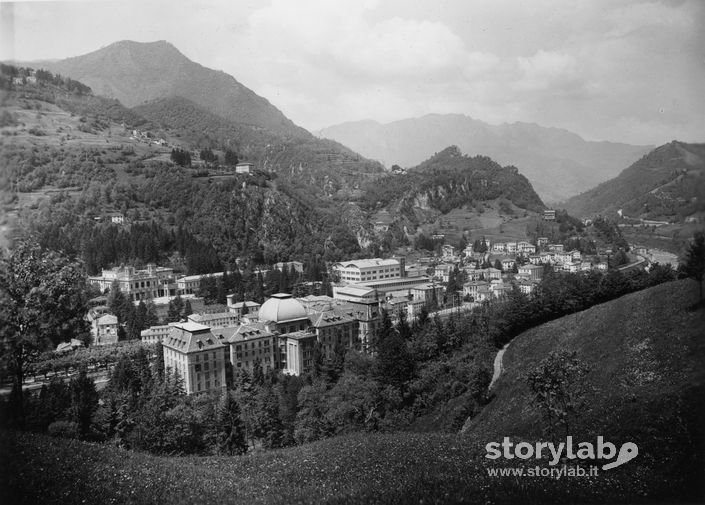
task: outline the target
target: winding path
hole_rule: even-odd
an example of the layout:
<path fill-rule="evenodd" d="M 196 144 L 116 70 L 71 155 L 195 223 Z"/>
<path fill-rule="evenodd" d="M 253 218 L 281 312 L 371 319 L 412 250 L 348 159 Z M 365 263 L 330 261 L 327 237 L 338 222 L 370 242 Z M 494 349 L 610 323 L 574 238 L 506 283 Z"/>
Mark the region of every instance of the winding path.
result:
<path fill-rule="evenodd" d="M 492 388 L 495 383 L 499 378 L 503 370 L 503 356 L 510 344 L 508 342 L 503 348 L 498 351 L 494 361 L 494 366 L 493 375 L 489 386 L 488 387 L 488 392 Z"/>

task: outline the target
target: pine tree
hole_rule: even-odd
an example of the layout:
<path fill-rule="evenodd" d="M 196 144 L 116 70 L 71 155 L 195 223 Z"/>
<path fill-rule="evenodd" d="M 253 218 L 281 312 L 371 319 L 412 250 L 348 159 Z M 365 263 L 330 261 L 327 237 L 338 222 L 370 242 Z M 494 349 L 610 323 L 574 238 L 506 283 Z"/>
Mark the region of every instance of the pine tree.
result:
<path fill-rule="evenodd" d="M 241 417 L 241 410 L 236 400 L 231 392 L 225 392 L 222 397 L 217 408 L 217 430 L 216 441 L 218 453 L 232 455 L 239 455 L 247 452 L 248 447 L 245 435 L 245 427 Z"/>
<path fill-rule="evenodd" d="M 698 282 L 699 290 L 699 304 L 703 304 L 703 278 L 705 274 L 705 233 L 699 231 L 695 233 L 693 239 L 686 252 L 685 262 L 682 269 L 688 277 L 692 278 Z"/>
<path fill-rule="evenodd" d="M 72 421 L 77 423 L 79 427 L 79 432 L 82 436 L 86 436 L 89 432 L 93 416 L 98 406 L 98 396 L 93 379 L 88 377 L 86 369 L 82 368 L 79 372 L 78 376 L 72 379 L 69 387 L 71 397 L 70 416 Z"/>
<path fill-rule="evenodd" d="M 255 437 L 262 441 L 262 445 L 266 448 L 276 448 L 282 446 L 284 438 L 284 427 L 279 415 L 279 401 L 271 386 L 267 385 L 258 386 L 258 390 L 255 401 L 254 417 L 255 421 Z"/>
<path fill-rule="evenodd" d="M 159 324 L 159 319 L 156 306 L 152 300 L 149 300 L 146 305 L 147 309 L 147 313 L 145 319 L 145 327 L 148 328 L 152 326 L 155 326 Z"/>
<path fill-rule="evenodd" d="M 398 319 L 396 326 L 397 331 L 404 341 L 408 341 L 413 337 L 412 332 L 407 320 L 406 311 L 403 307 L 399 312 Z"/>

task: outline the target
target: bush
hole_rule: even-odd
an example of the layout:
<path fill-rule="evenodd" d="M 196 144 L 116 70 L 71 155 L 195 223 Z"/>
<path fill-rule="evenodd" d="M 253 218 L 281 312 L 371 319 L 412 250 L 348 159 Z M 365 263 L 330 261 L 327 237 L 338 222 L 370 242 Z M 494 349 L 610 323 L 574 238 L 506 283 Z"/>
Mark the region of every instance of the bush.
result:
<path fill-rule="evenodd" d="M 50 424 L 48 428 L 48 431 L 51 436 L 62 438 L 78 438 L 79 430 L 78 424 L 74 422 L 66 421 L 57 421 Z"/>

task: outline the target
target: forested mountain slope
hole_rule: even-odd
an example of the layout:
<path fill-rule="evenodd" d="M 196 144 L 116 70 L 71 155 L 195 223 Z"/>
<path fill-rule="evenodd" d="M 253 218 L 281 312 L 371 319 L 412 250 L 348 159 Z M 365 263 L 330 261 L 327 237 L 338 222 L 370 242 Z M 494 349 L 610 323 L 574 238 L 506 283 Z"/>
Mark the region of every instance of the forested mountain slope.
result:
<path fill-rule="evenodd" d="M 624 215 L 637 218 L 683 222 L 685 218 L 696 213 L 702 214 L 705 209 L 705 144 L 690 144 L 674 141 L 655 149 L 625 169 L 616 177 L 565 202 L 565 209 L 578 216 L 605 215 L 615 215 L 618 209 L 622 209 Z"/>
<path fill-rule="evenodd" d="M 300 188 L 304 196 L 329 197 L 334 196 L 340 191 L 343 196 L 358 188 L 366 180 L 373 179 L 384 171 L 379 163 L 365 159 L 334 141 L 317 139 L 309 135 L 301 137 L 283 136 L 274 132 L 225 119 L 182 97 L 171 97 L 160 99 L 135 107 L 134 111 L 151 122 L 155 128 L 169 130 L 182 141 L 197 148 L 226 149 L 234 150 L 243 161 L 254 162 L 258 169 L 273 172 Z"/>
<path fill-rule="evenodd" d="M 491 159 L 483 156 L 470 157 L 462 154 L 455 145 L 441 151 L 419 165 L 402 174 L 390 174 L 379 180 L 365 186 L 361 203 L 365 209 L 386 211 L 391 215 L 405 220 L 410 224 L 420 224 L 429 219 L 458 208 L 466 207 L 470 208 L 485 201 L 500 199 L 526 210 L 536 212 L 541 211 L 545 206 L 526 178 L 514 167 L 503 167 Z"/>

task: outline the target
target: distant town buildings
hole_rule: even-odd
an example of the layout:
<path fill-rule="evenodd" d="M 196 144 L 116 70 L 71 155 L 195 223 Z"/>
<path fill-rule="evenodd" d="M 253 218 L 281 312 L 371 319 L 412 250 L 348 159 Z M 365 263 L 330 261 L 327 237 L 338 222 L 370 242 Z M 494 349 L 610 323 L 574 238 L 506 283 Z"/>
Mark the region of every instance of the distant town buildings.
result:
<path fill-rule="evenodd" d="M 384 259 L 377 258 L 373 259 L 356 260 L 347 262 L 337 263 L 333 265 L 332 269 L 338 276 L 339 281 L 345 283 L 364 283 L 378 280 L 400 278 L 404 276 L 404 261 L 399 259 Z"/>
<path fill-rule="evenodd" d="M 235 170 L 236 174 L 248 174 L 252 173 L 254 168 L 254 164 L 253 163 L 245 162 L 241 162 L 236 164 Z"/>
<path fill-rule="evenodd" d="M 103 269 L 100 276 L 92 276 L 88 277 L 89 284 L 96 286 L 104 293 L 109 291 L 116 281 L 121 291 L 125 293 L 132 301 L 136 301 L 168 297 L 182 296 L 198 294 L 203 278 L 219 278 L 223 276 L 223 272 L 219 272 L 197 275 L 177 276 L 172 268 L 160 267 L 153 264 L 148 264 L 146 269 L 139 270 L 131 266 L 124 266 L 111 269 Z"/>
<path fill-rule="evenodd" d="M 93 336 L 93 345 L 102 345 L 113 344 L 118 341 L 118 321 L 116 316 L 111 314 L 105 314 L 93 320 L 93 326 L 92 330 Z"/>

